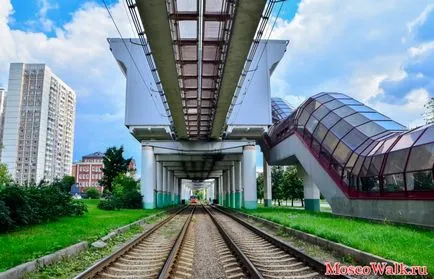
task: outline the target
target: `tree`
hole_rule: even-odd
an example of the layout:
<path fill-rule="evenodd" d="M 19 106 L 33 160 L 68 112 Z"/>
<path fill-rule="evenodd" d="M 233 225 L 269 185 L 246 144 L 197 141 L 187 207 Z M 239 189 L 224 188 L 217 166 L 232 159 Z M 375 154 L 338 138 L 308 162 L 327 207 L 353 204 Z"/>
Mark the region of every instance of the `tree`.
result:
<path fill-rule="evenodd" d="M 90 199 L 99 199 L 100 197 L 100 193 L 96 187 L 91 187 L 86 190 L 87 197 Z"/>
<path fill-rule="evenodd" d="M 257 199 L 259 200 L 263 200 L 264 198 L 264 177 L 263 173 L 260 173 L 256 179 L 257 187 Z"/>
<path fill-rule="evenodd" d="M 103 186 L 105 187 L 105 190 L 112 191 L 112 184 L 114 179 L 120 174 L 125 174 L 128 170 L 129 165 L 132 159 L 133 158 L 124 159 L 123 154 L 123 150 L 124 152 L 123 146 L 119 147 L 121 148 L 113 147 L 108 148 L 104 155 L 103 162 L 104 167 L 102 168 L 103 176 L 99 182 Z"/>
<path fill-rule="evenodd" d="M 285 196 L 284 193 L 283 176 L 284 172 L 283 168 L 279 167 L 272 167 L 272 174 L 271 172 L 272 180 L 272 195 L 273 199 L 277 200 L 279 207 L 281 203 Z"/>
<path fill-rule="evenodd" d="M 429 102 L 426 104 L 425 105 L 426 112 L 424 113 L 424 117 L 427 124 L 431 124 L 434 123 L 434 97 L 431 97 Z"/>
<path fill-rule="evenodd" d="M 284 186 L 285 196 L 289 199 L 291 199 L 291 204 L 292 208 L 294 206 L 293 201 L 294 203 L 294 199 L 300 199 L 303 207 L 304 188 L 302 179 L 298 176 L 296 168 L 293 168 L 286 171 L 285 170 L 283 181 L 284 179 Z"/>
<path fill-rule="evenodd" d="M 0 165 L 0 190 L 4 188 L 7 185 L 12 182 L 12 176 L 9 174 L 8 169 L 6 164 L 2 163 Z"/>

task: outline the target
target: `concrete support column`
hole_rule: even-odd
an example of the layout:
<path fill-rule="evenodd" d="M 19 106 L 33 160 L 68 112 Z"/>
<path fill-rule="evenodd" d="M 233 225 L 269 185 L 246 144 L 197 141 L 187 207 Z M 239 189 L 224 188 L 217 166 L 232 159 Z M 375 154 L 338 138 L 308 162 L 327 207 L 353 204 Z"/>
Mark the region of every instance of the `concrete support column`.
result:
<path fill-rule="evenodd" d="M 225 206 L 230 207 L 232 207 L 232 198 L 231 200 L 232 195 L 231 191 L 232 185 L 232 173 L 231 169 L 229 169 L 226 174 L 227 176 L 227 205 Z"/>
<path fill-rule="evenodd" d="M 303 178 L 304 192 L 304 204 L 305 210 L 311 211 L 315 211 L 319 212 L 320 210 L 320 192 L 318 188 L 315 184 L 312 179 L 303 168 L 303 167 L 299 165 L 298 168 L 298 174 Z"/>
<path fill-rule="evenodd" d="M 152 146 L 142 146 L 142 158 L 141 177 L 140 184 L 141 194 L 143 197 L 143 205 L 145 209 L 151 209 L 155 208 L 154 203 L 154 188 L 156 184 L 156 180 L 155 175 L 156 172 L 155 167 L 155 158 L 153 148 Z"/>
<path fill-rule="evenodd" d="M 157 193 L 156 206 L 158 208 L 162 208 L 163 206 L 163 167 L 161 162 L 156 162 L 156 178 L 157 188 L 156 195 Z"/>
<path fill-rule="evenodd" d="M 235 208 L 239 209 L 240 207 L 241 209 L 242 199 L 242 193 L 241 189 L 242 185 L 241 184 L 242 168 L 241 161 L 236 161 L 235 163 L 234 170 L 235 176 L 234 174 L 235 183 L 234 196 L 235 204 Z"/>
<path fill-rule="evenodd" d="M 172 205 L 173 203 L 173 192 L 174 176 L 173 171 L 168 171 L 168 205 Z"/>
<path fill-rule="evenodd" d="M 182 179 L 180 178 L 178 178 L 178 184 L 177 182 L 178 192 L 178 204 L 181 204 L 181 199 L 183 198 L 182 191 Z"/>
<path fill-rule="evenodd" d="M 248 146 L 244 146 L 243 151 L 243 172 L 244 194 L 244 208 L 249 209 L 257 209 L 257 201 L 256 178 L 256 149 L 255 145 L 250 145 Z"/>
<path fill-rule="evenodd" d="M 236 202 L 235 195 L 236 191 L 235 190 L 236 186 L 235 175 L 236 177 L 235 170 L 235 165 L 233 165 L 230 173 L 231 185 L 231 207 L 234 208 L 236 207 L 235 202 Z"/>
<path fill-rule="evenodd" d="M 228 201 L 228 170 L 225 170 L 223 173 L 223 206 L 227 207 Z"/>
<path fill-rule="evenodd" d="M 267 207 L 271 207 L 272 205 L 272 194 L 271 175 L 271 167 L 266 161 L 265 157 L 263 157 L 263 165 L 264 193 L 264 206 Z"/>
<path fill-rule="evenodd" d="M 166 207 L 167 205 L 167 185 L 168 187 L 167 179 L 168 177 L 167 168 L 163 167 L 162 170 L 162 186 L 163 184 L 162 191 L 162 207 Z"/>

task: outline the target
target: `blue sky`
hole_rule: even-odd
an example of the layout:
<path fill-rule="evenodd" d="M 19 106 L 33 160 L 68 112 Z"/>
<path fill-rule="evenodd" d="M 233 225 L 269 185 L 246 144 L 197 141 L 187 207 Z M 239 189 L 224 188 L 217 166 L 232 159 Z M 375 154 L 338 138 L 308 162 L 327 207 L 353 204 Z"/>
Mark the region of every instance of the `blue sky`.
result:
<path fill-rule="evenodd" d="M 271 36 L 271 38 L 291 40 L 287 51 L 272 78 L 272 95 L 283 97 L 296 106 L 309 96 L 321 91 L 336 91 L 346 93 L 368 104 L 403 124 L 412 127 L 422 124 L 423 106 L 434 93 L 434 9 L 434 0 L 380 0 L 303 0 L 286 2 Z M 74 153 L 75 160 L 88 153 L 105 150 L 108 146 L 124 144 L 127 155 L 140 160 L 140 145 L 132 138 L 123 124 L 125 80 L 109 50 L 106 38 L 118 36 L 101 1 L 47 0 L 26 1 L 22 0 L 0 0 L 0 86 L 7 87 L 9 62 L 38 62 L 45 63 L 77 92 L 77 108 Z M 113 0 L 107 0 L 124 37 L 132 36 L 124 4 Z M 262 164 L 258 153 L 258 168 Z"/>

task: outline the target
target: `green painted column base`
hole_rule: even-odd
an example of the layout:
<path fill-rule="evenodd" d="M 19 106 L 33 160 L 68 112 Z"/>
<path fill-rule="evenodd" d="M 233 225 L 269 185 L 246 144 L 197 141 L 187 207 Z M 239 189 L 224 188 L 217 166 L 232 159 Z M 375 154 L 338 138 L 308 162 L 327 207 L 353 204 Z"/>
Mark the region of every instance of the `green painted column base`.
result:
<path fill-rule="evenodd" d="M 163 194 L 162 192 L 158 192 L 157 195 L 157 208 L 163 208 L 164 206 L 163 198 Z"/>
<path fill-rule="evenodd" d="M 146 202 L 148 203 L 144 203 L 144 209 L 154 209 L 155 207 L 154 208 L 154 203 L 152 202 Z"/>
<path fill-rule="evenodd" d="M 236 209 L 240 209 L 241 207 L 241 192 L 236 192 L 235 194 L 234 192 L 235 203 L 235 207 Z"/>
<path fill-rule="evenodd" d="M 256 200 L 254 201 L 244 201 L 244 208 L 247 209 L 256 209 L 257 207 L 257 202 Z"/>
<path fill-rule="evenodd" d="M 267 207 L 272 207 L 272 199 L 264 199 L 264 206 Z"/>
<path fill-rule="evenodd" d="M 304 204 L 305 210 L 319 212 L 320 210 L 320 200 L 318 199 L 304 199 Z"/>

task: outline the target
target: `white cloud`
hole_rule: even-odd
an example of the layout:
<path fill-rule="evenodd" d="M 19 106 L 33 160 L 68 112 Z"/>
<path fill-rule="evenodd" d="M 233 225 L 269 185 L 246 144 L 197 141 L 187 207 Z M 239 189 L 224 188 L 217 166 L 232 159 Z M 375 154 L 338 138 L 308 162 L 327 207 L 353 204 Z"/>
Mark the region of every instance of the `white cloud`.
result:
<path fill-rule="evenodd" d="M 10 0 L 0 0 L 0 85 L 7 86 L 9 62 L 45 63 L 62 79 L 72 87 L 77 93 L 77 110 L 75 140 L 75 157 L 98 150 L 103 151 L 109 145 L 118 145 L 122 143 L 126 145 L 127 155 L 139 158 L 140 149 L 123 124 L 125 89 L 125 79 L 111 53 L 106 38 L 119 36 L 105 8 L 93 2 L 86 3 L 73 13 L 71 20 L 62 26 L 52 26 L 55 30 L 55 37 L 48 37 L 41 32 L 17 30 L 10 27 L 13 10 Z M 133 36 L 123 4 L 119 2 L 109 8 L 124 37 Z M 38 17 L 47 19 L 47 12 L 57 6 L 51 2 L 40 0 L 41 7 Z"/>
<path fill-rule="evenodd" d="M 428 1 L 393 0 L 377 1 L 356 0 L 350 1 L 328 0 L 305 0 L 300 3 L 297 13 L 292 21 L 278 19 L 272 38 L 290 40 L 286 54 L 275 71 L 272 81 L 272 95 L 287 96 L 286 100 L 294 100 L 301 96 L 308 97 L 322 91 L 335 91 L 345 93 L 369 104 L 376 104 L 377 108 L 384 109 L 393 109 L 388 106 L 382 106 L 379 100 L 373 101 L 376 97 L 384 95 L 384 90 L 381 86 L 381 82 L 385 79 L 400 79 L 406 74 L 402 67 L 408 56 L 408 50 L 412 41 L 402 39 L 408 37 L 408 23 L 414 20 L 426 9 Z M 404 106 L 399 120 L 407 124 L 412 123 L 422 118 L 416 113 Z M 396 105 L 394 109 L 399 111 L 400 106 Z"/>

